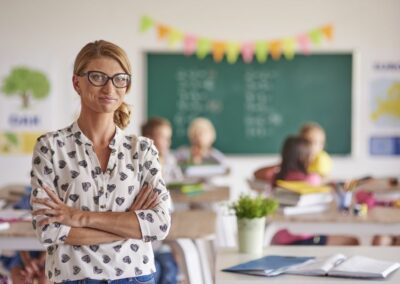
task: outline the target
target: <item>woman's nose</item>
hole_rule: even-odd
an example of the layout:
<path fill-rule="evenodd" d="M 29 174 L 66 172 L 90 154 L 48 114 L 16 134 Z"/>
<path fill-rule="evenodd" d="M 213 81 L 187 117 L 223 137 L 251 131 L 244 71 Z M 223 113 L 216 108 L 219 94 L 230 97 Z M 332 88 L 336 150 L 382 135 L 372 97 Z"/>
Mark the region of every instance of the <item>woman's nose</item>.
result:
<path fill-rule="evenodd" d="M 114 86 L 111 79 L 110 78 L 107 82 L 102 88 L 103 91 L 109 92 L 113 90 Z"/>

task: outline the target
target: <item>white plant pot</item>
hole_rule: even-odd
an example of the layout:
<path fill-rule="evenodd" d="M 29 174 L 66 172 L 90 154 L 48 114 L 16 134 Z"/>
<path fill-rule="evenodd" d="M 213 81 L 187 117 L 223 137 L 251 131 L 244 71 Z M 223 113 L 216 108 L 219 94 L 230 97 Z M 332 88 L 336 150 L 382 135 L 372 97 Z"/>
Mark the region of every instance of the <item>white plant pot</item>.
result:
<path fill-rule="evenodd" d="M 255 218 L 251 219 L 243 218 L 237 219 L 238 231 L 238 236 L 239 252 L 249 254 L 262 254 L 263 250 L 264 234 L 266 221 L 266 217 L 259 218 Z"/>

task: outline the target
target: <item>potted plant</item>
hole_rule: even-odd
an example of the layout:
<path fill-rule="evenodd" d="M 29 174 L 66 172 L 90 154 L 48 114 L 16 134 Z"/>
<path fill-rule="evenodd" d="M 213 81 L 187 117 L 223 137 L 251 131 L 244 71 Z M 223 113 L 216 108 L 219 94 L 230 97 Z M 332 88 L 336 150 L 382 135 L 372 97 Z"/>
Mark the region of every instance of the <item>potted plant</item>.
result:
<path fill-rule="evenodd" d="M 266 217 L 274 213 L 278 207 L 278 202 L 274 199 L 262 197 L 262 196 L 253 197 L 242 195 L 240 197 L 231 207 L 234 211 L 237 218 L 239 252 L 245 253 L 258 254 L 262 253 L 264 233 L 266 221 Z"/>

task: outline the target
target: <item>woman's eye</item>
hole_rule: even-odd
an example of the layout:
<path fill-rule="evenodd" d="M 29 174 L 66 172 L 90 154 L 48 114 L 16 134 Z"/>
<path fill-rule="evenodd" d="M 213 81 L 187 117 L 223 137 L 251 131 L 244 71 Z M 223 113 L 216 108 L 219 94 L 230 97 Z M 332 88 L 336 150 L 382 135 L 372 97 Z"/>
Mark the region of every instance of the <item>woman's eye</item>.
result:
<path fill-rule="evenodd" d="M 91 76 L 92 80 L 99 82 L 103 82 L 105 80 L 105 76 L 100 74 L 92 74 Z"/>
<path fill-rule="evenodd" d="M 127 81 L 127 77 L 123 75 L 119 76 L 118 76 L 114 79 L 119 82 L 123 82 Z"/>

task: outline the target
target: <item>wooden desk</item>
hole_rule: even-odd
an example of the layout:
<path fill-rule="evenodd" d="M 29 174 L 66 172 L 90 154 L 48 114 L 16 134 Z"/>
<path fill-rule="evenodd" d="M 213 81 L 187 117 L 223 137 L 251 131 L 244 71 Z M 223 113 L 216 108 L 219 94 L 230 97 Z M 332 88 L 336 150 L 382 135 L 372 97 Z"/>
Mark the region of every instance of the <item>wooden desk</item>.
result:
<path fill-rule="evenodd" d="M 261 257 L 252 255 L 238 253 L 236 248 L 232 249 L 225 249 L 217 251 L 216 262 L 216 266 L 215 283 L 218 284 L 269 283 L 290 284 L 327 283 L 331 284 L 335 283 L 340 284 L 391 284 L 395 284 L 400 283 L 400 270 L 395 271 L 386 280 L 377 280 L 373 279 L 367 280 L 362 280 L 346 278 L 322 277 L 301 276 L 289 275 L 283 275 L 268 278 L 260 276 L 253 276 L 234 273 L 223 272 L 220 270 L 243 262 L 252 260 Z M 279 255 L 302 256 L 314 256 L 316 257 L 325 256 L 340 252 L 348 256 L 353 255 L 361 255 L 383 260 L 394 261 L 400 261 L 400 247 L 345 247 L 330 247 L 324 246 L 316 248 L 312 246 L 277 246 L 265 248 L 264 255 Z"/>
<path fill-rule="evenodd" d="M 367 216 L 356 216 L 350 213 L 339 212 L 333 203 L 331 209 L 322 213 L 305 214 L 289 216 L 285 216 L 282 214 L 277 214 L 271 218 L 267 228 L 265 238 L 266 244 L 270 243 L 273 236 L 278 230 L 284 228 L 289 229 L 292 233 L 338 235 L 349 235 L 356 236 L 359 240 L 361 245 L 370 245 L 373 235 L 400 235 L 400 208 L 386 207 L 377 206 L 369 210 Z M 374 179 L 360 186 L 357 190 L 361 189 L 376 192 L 393 191 L 400 190 L 399 185 L 395 186 L 391 186 L 387 179 Z"/>
<path fill-rule="evenodd" d="M 360 241 L 362 245 L 370 245 L 373 235 L 400 235 L 400 209 L 396 208 L 376 207 L 368 212 L 367 216 L 362 217 L 339 212 L 333 207 L 328 211 L 315 214 L 306 214 L 291 216 L 285 216 L 281 214 L 277 214 L 271 218 L 267 228 L 265 238 L 266 244 L 270 243 L 273 236 L 279 229 L 285 228 L 289 230 L 293 233 L 314 234 L 339 235 L 349 235 L 356 236 Z"/>
<path fill-rule="evenodd" d="M 172 199 L 174 203 L 185 203 L 189 204 L 194 203 L 201 203 L 206 204 L 218 202 L 225 201 L 229 200 L 230 196 L 230 192 L 229 187 L 225 186 L 207 186 L 206 184 L 204 191 L 194 195 L 190 195 L 183 193 L 178 190 L 170 190 L 170 194 Z"/>
<path fill-rule="evenodd" d="M 172 223 L 170 232 L 168 236 L 167 235 L 167 240 L 171 240 L 181 238 L 188 238 L 192 239 L 203 238 L 207 238 L 214 235 L 216 227 L 216 213 L 211 211 L 203 210 L 191 210 L 187 211 L 181 211 L 173 212 L 172 217 Z"/>
<path fill-rule="evenodd" d="M 200 238 L 205 238 L 214 235 L 215 231 L 216 215 L 214 212 L 202 210 L 196 211 L 184 211 L 174 212 L 172 215 L 172 223 L 170 232 L 167 238 L 169 240 L 180 238 L 189 238 L 193 239 Z M 8 230 L 0 231 L 0 250 L 42 250 L 44 249 L 36 237 L 34 230 L 33 230 L 31 222 L 13 222 Z"/>

